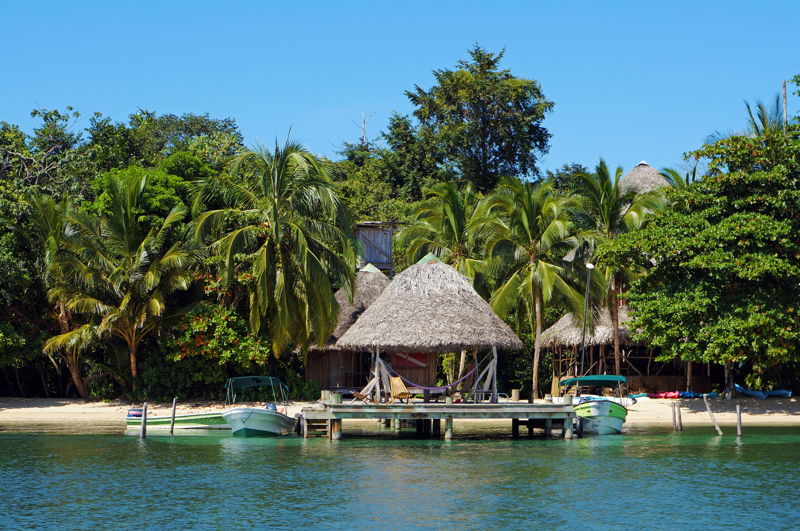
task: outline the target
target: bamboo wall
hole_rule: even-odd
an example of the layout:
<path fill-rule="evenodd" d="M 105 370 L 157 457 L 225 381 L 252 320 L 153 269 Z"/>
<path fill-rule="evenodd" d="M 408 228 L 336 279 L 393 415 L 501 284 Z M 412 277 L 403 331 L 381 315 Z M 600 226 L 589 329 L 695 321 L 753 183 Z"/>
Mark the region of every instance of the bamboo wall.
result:
<path fill-rule="evenodd" d="M 323 389 L 360 389 L 368 382 L 370 369 L 370 354 L 347 351 L 328 350 L 324 351 L 316 350 L 309 352 L 306 364 L 305 373 L 306 381 L 317 381 Z"/>

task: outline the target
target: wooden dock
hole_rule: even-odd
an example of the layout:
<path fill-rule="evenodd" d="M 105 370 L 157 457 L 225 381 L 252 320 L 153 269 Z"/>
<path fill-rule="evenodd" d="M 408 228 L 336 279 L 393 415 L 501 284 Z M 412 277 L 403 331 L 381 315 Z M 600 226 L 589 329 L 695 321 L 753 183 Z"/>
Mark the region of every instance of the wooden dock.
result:
<path fill-rule="evenodd" d="M 401 422 L 416 421 L 417 433 L 439 435 L 441 431 L 441 420 L 445 423 L 444 436 L 446 440 L 452 437 L 454 419 L 512 419 L 512 434 L 518 437 L 520 426 L 527 426 L 529 436 L 535 427 L 541 427 L 546 435 L 551 435 L 553 427 L 560 429 L 564 438 L 572 438 L 575 414 L 571 405 L 515 403 L 483 404 L 452 404 L 430 403 L 394 404 L 342 404 L 325 403 L 305 408 L 301 411 L 301 426 L 304 437 L 326 435 L 332 439 L 341 439 L 343 419 L 359 419 L 386 420 L 399 429 Z"/>

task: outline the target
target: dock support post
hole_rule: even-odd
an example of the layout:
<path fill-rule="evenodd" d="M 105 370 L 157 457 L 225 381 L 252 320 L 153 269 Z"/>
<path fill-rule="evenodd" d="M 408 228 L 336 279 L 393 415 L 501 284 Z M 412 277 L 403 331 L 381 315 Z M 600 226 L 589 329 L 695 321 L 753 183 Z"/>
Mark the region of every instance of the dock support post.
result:
<path fill-rule="evenodd" d="M 564 418 L 563 421 L 563 437 L 566 439 L 572 439 L 574 434 L 573 422 L 573 418 Z"/>
<path fill-rule="evenodd" d="M 534 433 L 534 423 L 533 419 L 528 418 L 526 422 L 527 429 L 527 433 L 528 437 L 532 437 Z"/>
<path fill-rule="evenodd" d="M 512 421 L 512 437 L 514 438 L 518 438 L 519 436 L 519 426 L 520 422 L 518 418 L 513 418 Z"/>
<path fill-rule="evenodd" d="M 432 422 L 432 435 L 438 438 L 441 434 L 441 419 L 433 419 Z"/>
<path fill-rule="evenodd" d="M 453 430 L 453 420 L 452 416 L 448 416 L 445 420 L 445 427 L 444 440 L 452 440 Z M 450 395 L 446 397 L 445 402 L 446 405 L 453 405 L 453 397 Z"/>
<path fill-rule="evenodd" d="M 678 431 L 683 431 L 682 416 L 680 406 L 679 402 L 678 404 L 677 402 L 675 407 L 677 412 Z"/>
<path fill-rule="evenodd" d="M 304 438 L 308 438 L 308 431 L 307 420 L 304 414 L 301 418 L 301 429 L 303 437 Z"/>
<path fill-rule="evenodd" d="M 170 435 L 173 435 L 174 433 L 175 418 L 176 414 L 177 397 L 174 397 L 172 405 L 171 421 L 170 426 Z"/>
<path fill-rule="evenodd" d="M 340 440 L 342 437 L 342 419 L 331 419 L 329 422 L 330 426 L 329 428 L 331 440 Z"/>
<path fill-rule="evenodd" d="M 741 404 L 737 404 L 736 406 L 737 424 L 737 438 L 741 438 L 742 436 L 742 421 L 741 417 L 742 409 Z"/>
<path fill-rule="evenodd" d="M 147 413 L 148 407 L 147 402 L 143 403 L 143 407 L 140 431 L 140 438 L 144 439 L 146 436 Z"/>
<path fill-rule="evenodd" d="M 544 433 L 546 437 L 550 437 L 552 434 L 552 419 L 548 418 L 545 421 Z"/>

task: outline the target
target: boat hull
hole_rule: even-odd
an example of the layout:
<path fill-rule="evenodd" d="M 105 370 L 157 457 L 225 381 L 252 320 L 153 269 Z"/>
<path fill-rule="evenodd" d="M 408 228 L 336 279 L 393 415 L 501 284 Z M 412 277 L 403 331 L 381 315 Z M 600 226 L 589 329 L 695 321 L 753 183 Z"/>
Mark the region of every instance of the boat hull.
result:
<path fill-rule="evenodd" d="M 227 430 L 231 428 L 226 422 L 220 413 L 201 413 L 199 414 L 176 415 L 174 425 L 175 429 L 212 429 Z M 169 429 L 172 423 L 172 416 L 158 416 L 156 417 L 148 417 L 146 425 L 148 429 Z M 141 416 L 129 416 L 126 416 L 126 427 L 133 428 L 141 426 Z"/>
<path fill-rule="evenodd" d="M 583 433 L 602 435 L 621 434 L 627 414 L 627 409 L 623 406 L 615 402 L 608 400 L 590 400 L 579 404 L 574 407 L 575 412 L 583 426 Z"/>
<path fill-rule="evenodd" d="M 240 407 L 223 412 L 222 416 L 231 427 L 232 435 L 239 437 L 250 437 L 279 436 L 291 434 L 295 425 L 295 420 L 277 411 L 268 409 Z"/>

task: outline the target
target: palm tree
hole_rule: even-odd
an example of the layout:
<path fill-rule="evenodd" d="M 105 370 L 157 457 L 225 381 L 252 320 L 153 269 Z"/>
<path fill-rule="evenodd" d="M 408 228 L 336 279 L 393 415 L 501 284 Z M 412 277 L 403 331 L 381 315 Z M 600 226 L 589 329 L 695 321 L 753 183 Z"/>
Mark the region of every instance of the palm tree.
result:
<path fill-rule="evenodd" d="M 666 179 L 669 184 L 675 189 L 680 191 L 688 189 L 691 185 L 697 181 L 697 165 L 695 165 L 691 172 L 687 172 L 683 174 L 672 168 L 662 168 L 659 174 Z"/>
<path fill-rule="evenodd" d="M 42 276 L 45 287 L 53 288 L 65 281 L 64 273 L 61 269 L 63 248 L 66 241 L 71 237 L 73 232 L 68 220 L 72 212 L 72 204 L 67 198 L 58 203 L 48 196 L 34 195 L 30 200 L 35 240 L 41 253 Z M 80 357 L 82 349 L 91 343 L 91 335 L 81 334 L 73 334 L 73 340 L 57 351 L 45 351 L 49 354 L 58 354 L 63 358 L 75 386 L 82 399 L 89 399 L 88 388 L 80 370 Z M 71 313 L 66 307 L 63 301 L 57 301 L 54 309 L 61 334 L 72 332 L 77 328 L 72 321 Z"/>
<path fill-rule="evenodd" d="M 407 253 L 410 260 L 415 262 L 428 253 L 432 253 L 470 279 L 474 279 L 476 274 L 483 269 L 484 264 L 478 257 L 480 252 L 478 244 L 470 230 L 477 202 L 477 197 L 471 185 L 467 185 L 463 190 L 459 190 L 456 184 L 451 181 L 434 185 L 432 196 L 420 204 L 415 213 L 413 222 L 398 234 L 398 245 L 407 246 Z"/>
<path fill-rule="evenodd" d="M 553 187 L 546 183 L 531 184 L 512 179 L 501 182 L 493 193 L 482 202 L 480 209 L 481 221 L 475 224 L 475 230 L 485 239 L 491 267 L 495 272 L 502 272 L 502 280 L 492 295 L 491 302 L 493 309 L 502 317 L 516 310 L 526 315 L 535 338 L 532 378 L 532 398 L 538 397 L 538 377 L 544 307 L 558 295 L 563 296 L 570 307 L 576 310 L 582 306 L 582 296 L 569 282 L 569 266 L 562 258 L 576 245 L 567 208 L 567 200 L 557 194 Z"/>
<path fill-rule="evenodd" d="M 123 340 L 128 350 L 133 390 L 136 390 L 138 375 L 137 356 L 140 343 L 164 321 L 168 295 L 179 290 L 186 290 L 191 282 L 188 269 L 192 256 L 181 241 L 170 243 L 177 224 L 185 217 L 185 209 L 182 205 L 173 208 L 161 225 L 146 231 L 137 218 L 141 197 L 146 185 L 146 177 L 130 177 L 113 178 L 109 183 L 110 210 L 108 216 L 95 217 L 82 212 L 72 212 L 67 219 L 70 229 L 69 237 L 62 241 L 56 257 L 49 259 L 51 273 L 56 280 L 47 293 L 50 300 L 75 315 L 83 316 L 87 322 L 82 326 L 53 337 L 45 343 L 45 351 L 79 349 L 93 338 L 112 337 Z"/>
<path fill-rule="evenodd" d="M 267 332 L 272 342 L 273 352 L 277 357 L 293 344 L 305 349 L 313 339 L 321 344 L 328 338 L 336 323 L 338 308 L 334 297 L 331 280 L 352 293 L 355 259 L 348 216 L 320 162 L 297 142 L 287 141 L 281 148 L 277 143 L 272 151 L 262 148 L 245 152 L 235 160 L 230 176 L 212 178 L 202 183 L 195 201 L 196 210 L 204 203 L 216 201 L 220 207 L 199 214 L 195 220 L 195 232 L 202 239 L 215 236 L 210 248 L 223 259 L 222 280 L 227 284 L 231 282 L 237 269 L 248 268 L 254 279 L 249 288 L 249 313 L 251 330 L 256 334 Z"/>
<path fill-rule="evenodd" d="M 612 240 L 620 234 L 640 228 L 645 224 L 649 217 L 662 203 L 661 195 L 656 192 L 637 194 L 632 192 L 626 193 L 620 188 L 620 180 L 623 174 L 622 167 L 617 167 L 613 178 L 605 161 L 601 158 L 593 174 L 581 175 L 576 192 L 577 210 L 591 225 L 581 236 L 588 246 L 589 257 L 597 246 L 606 241 Z M 608 287 L 606 303 L 612 320 L 616 375 L 621 373 L 621 365 L 619 342 L 619 295 L 621 287 L 633 271 L 625 269 L 615 269 L 607 267 L 602 269 Z"/>

